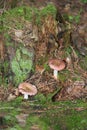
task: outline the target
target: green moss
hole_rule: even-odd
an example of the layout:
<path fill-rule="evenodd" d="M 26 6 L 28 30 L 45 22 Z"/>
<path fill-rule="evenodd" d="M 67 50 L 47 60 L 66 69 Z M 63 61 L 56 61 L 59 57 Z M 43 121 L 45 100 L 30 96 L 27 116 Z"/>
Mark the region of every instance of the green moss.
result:
<path fill-rule="evenodd" d="M 55 110 L 51 108 L 52 109 L 48 110 L 44 115 L 44 119 L 42 115 L 42 117 L 43 121 L 47 123 L 51 128 L 51 129 L 56 130 L 65 130 L 63 129 L 72 130 L 84 130 L 87 126 L 87 116 L 85 116 L 86 112 L 86 110 L 82 111 L 79 111 L 81 112 L 75 110 L 75 108 L 82 107 L 86 108 L 84 107 L 86 107 L 85 102 L 84 102 L 80 100 L 75 102 L 68 101 L 64 102 L 54 103 L 55 105 Z"/>
<path fill-rule="evenodd" d="M 13 45 L 11 41 L 11 37 L 8 33 L 4 33 L 5 41 L 6 48 L 8 46 L 14 46 L 14 43 Z"/>
<path fill-rule="evenodd" d="M 87 121 L 86 110 L 82 111 L 79 111 L 81 112 L 75 110 L 75 108 L 83 107 L 85 108 L 87 104 L 84 104 L 86 103 L 80 100 L 78 100 L 75 102 L 68 101 L 64 102 L 59 102 L 52 104 L 52 103 L 48 105 L 47 109 L 48 108 L 40 117 L 39 115 L 39 119 L 38 121 L 38 117 L 33 115 L 28 116 L 30 117 L 32 117 L 27 120 L 29 123 L 29 124 L 33 125 L 34 124 L 35 126 L 36 122 L 39 126 L 40 125 L 40 121 L 47 125 L 48 130 L 49 130 L 49 128 L 53 129 L 54 130 L 65 130 L 63 129 L 72 130 L 84 130 L 87 126 Z M 54 108 L 55 106 L 55 110 Z M 42 128 L 41 130 L 43 130 Z"/>
<path fill-rule="evenodd" d="M 31 21 L 35 23 L 36 24 L 40 24 L 41 22 L 42 17 L 49 15 L 53 15 L 55 18 L 56 14 L 56 9 L 54 5 L 50 4 L 48 5 L 41 10 L 37 9 L 39 8 L 31 7 L 24 6 L 20 7 L 17 7 L 8 11 L 7 11 L 0 16 L 0 22 L 1 20 L 3 24 L 3 28 L 0 29 L 1 32 L 3 29 L 6 30 L 14 28 L 17 29 L 22 29 L 24 27 L 25 21 Z"/>
<path fill-rule="evenodd" d="M 35 116 L 31 114 L 27 120 L 27 127 L 28 129 L 27 130 L 32 128 L 33 125 L 34 127 L 34 125 L 38 127 L 38 129 L 43 130 L 49 130 L 49 126 L 48 126 L 47 122 L 43 121 L 43 119 L 42 119 L 37 116 Z"/>
<path fill-rule="evenodd" d="M 23 48 L 19 47 L 21 48 L 17 49 L 16 54 L 14 58 L 11 63 L 11 67 L 14 74 L 14 82 L 16 85 L 19 84 L 19 83 L 24 81 L 28 76 L 31 70 L 33 70 L 33 66 L 32 68 L 33 64 L 33 59 L 32 61 L 33 57 L 33 53 L 28 51 L 28 50 L 22 47 Z"/>
<path fill-rule="evenodd" d="M 3 113 L 2 115 L 3 123 L 4 126 L 11 127 L 11 128 L 17 124 L 18 123 L 16 117 L 15 116 L 20 112 L 20 108 L 18 107 L 21 103 L 22 102 L 22 98 L 18 97 L 20 98 L 17 98 L 13 101 L 9 102 L 5 101 L 7 102 L 3 101 L 5 102 L 0 102 L 0 114 Z"/>
<path fill-rule="evenodd" d="M 54 5 L 50 4 L 48 5 L 44 8 L 42 9 L 40 13 L 42 17 L 43 16 L 46 16 L 50 14 L 54 16 L 55 18 L 57 10 L 56 9 Z"/>
<path fill-rule="evenodd" d="M 67 70 L 64 70 L 60 72 L 59 71 L 58 78 L 61 82 L 62 82 L 66 81 L 70 76 L 70 71 L 66 69 Z"/>
<path fill-rule="evenodd" d="M 35 99 L 39 102 L 41 103 L 39 104 L 45 104 L 46 102 L 46 97 L 42 94 L 41 93 L 37 95 L 36 94 Z"/>
<path fill-rule="evenodd" d="M 82 3 L 86 4 L 87 2 L 87 0 L 80 0 Z"/>
<path fill-rule="evenodd" d="M 9 102 L 0 102 L 0 112 L 3 113 L 4 111 L 5 115 L 5 122 L 8 126 L 8 129 L 6 130 L 11 130 L 11 128 L 18 129 L 16 130 L 21 130 L 25 129 L 28 130 L 33 128 L 31 127 L 34 127 L 41 130 L 51 130 L 49 129 L 56 130 L 65 130 L 63 129 L 72 130 L 85 130 L 87 127 L 87 110 L 86 112 L 87 106 L 87 102 L 82 100 L 69 101 L 53 102 L 55 103 L 49 102 L 40 102 L 39 100 L 37 101 L 35 100 L 34 102 L 26 101 L 26 102 L 22 100 L 23 99 L 19 97 L 13 101 Z M 20 125 L 18 123 L 15 117 L 16 115 L 20 115 L 20 113 L 25 113 L 29 115 L 27 118 L 26 123 L 27 124 L 23 127 Z M 81 107 L 85 109 L 81 111 L 77 111 L 78 109 L 78 108 L 82 108 Z M 40 97 L 39 95 L 40 101 L 42 97 L 43 99 L 43 97 L 41 94 Z M 23 105 L 26 104 L 28 105 Z M 77 110 L 75 109 L 77 108 Z"/>

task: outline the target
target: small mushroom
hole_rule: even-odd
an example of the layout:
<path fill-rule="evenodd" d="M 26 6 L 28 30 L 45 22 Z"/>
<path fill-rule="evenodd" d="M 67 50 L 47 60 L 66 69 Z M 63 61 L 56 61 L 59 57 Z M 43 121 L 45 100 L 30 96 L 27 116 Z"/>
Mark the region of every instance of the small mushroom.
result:
<path fill-rule="evenodd" d="M 54 78 L 57 79 L 58 71 L 60 71 L 64 69 L 65 67 L 65 62 L 63 60 L 57 59 L 53 59 L 49 61 L 49 64 L 50 68 L 54 70 Z"/>
<path fill-rule="evenodd" d="M 25 82 L 22 82 L 24 83 L 19 84 L 18 89 L 19 89 L 19 93 L 23 94 L 24 95 L 24 99 L 28 99 L 28 95 L 31 96 L 36 95 L 37 91 L 37 88 L 33 85 L 29 83 Z"/>

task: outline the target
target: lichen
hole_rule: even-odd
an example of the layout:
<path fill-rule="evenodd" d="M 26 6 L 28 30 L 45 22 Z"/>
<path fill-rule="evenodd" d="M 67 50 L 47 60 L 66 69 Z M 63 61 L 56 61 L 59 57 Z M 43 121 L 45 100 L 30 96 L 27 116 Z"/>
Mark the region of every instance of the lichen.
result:
<path fill-rule="evenodd" d="M 34 55 L 32 51 L 28 51 L 27 49 L 23 48 L 19 47 L 21 48 L 19 48 L 16 50 L 16 54 L 11 63 L 11 67 L 12 71 L 14 74 L 14 81 L 12 81 L 16 84 L 14 85 L 18 85 L 19 83 L 24 81 L 28 76 L 31 71 L 32 69 L 33 71 L 33 57 Z"/>

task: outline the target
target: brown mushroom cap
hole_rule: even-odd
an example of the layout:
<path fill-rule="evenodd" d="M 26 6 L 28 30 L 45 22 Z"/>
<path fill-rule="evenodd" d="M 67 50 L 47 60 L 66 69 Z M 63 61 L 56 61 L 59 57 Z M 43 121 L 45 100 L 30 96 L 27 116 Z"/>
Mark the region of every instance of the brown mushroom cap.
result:
<path fill-rule="evenodd" d="M 60 71 L 64 69 L 65 67 L 65 62 L 63 60 L 57 59 L 53 59 L 49 61 L 49 64 L 50 68 L 54 69 L 55 70 Z"/>
<path fill-rule="evenodd" d="M 37 92 L 37 88 L 33 85 L 29 83 L 24 82 L 24 83 L 19 84 L 19 87 L 18 88 L 20 93 L 30 95 L 31 96 L 36 94 Z"/>

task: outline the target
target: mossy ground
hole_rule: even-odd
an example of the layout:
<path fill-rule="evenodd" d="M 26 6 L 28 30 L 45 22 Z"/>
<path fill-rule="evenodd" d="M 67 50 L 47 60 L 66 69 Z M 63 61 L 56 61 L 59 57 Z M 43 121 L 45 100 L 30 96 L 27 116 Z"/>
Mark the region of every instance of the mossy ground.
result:
<path fill-rule="evenodd" d="M 41 10 L 37 9 L 39 8 L 25 6 L 17 7 L 4 12 L 2 13 L 4 14 L 0 15 L 0 21 L 2 24 L 1 29 L 0 27 L 0 32 L 3 33 L 4 33 L 5 42 L 6 50 L 12 51 L 10 49 L 13 48 L 14 48 L 16 49 L 12 49 L 16 52 L 16 56 L 15 53 L 12 61 L 7 60 L 10 58 L 8 58 L 9 56 L 5 59 L 5 63 L 3 63 L 0 65 L 0 69 L 1 73 L 3 70 L 3 82 L 0 78 L 0 84 L 8 84 L 9 79 L 10 78 L 10 82 L 12 79 L 15 85 L 16 87 L 20 82 L 24 81 L 30 72 L 32 67 L 33 61 L 28 59 L 30 58 L 29 57 L 32 59 L 35 57 L 29 55 L 33 55 L 34 54 L 29 54 L 29 51 L 28 53 L 26 48 L 25 50 L 25 47 L 22 47 L 20 50 L 21 44 L 24 46 L 25 43 L 20 43 L 15 46 L 15 44 L 12 40 L 11 35 L 10 37 L 9 31 L 11 31 L 17 29 L 24 29 L 26 22 L 31 22 L 37 25 L 38 27 L 41 23 L 42 19 L 46 16 L 50 14 L 50 16 L 51 14 L 54 18 L 56 14 L 56 9 L 54 5 L 50 4 Z M 12 75 L 9 77 L 9 72 L 11 73 L 14 73 L 14 78 Z M 22 55 L 26 55 L 26 60 L 24 56 L 21 56 L 21 52 L 24 54 Z M 6 55 L 8 55 L 8 52 L 6 52 Z M 8 77 L 4 76 L 8 74 Z M 11 47 L 8 50 L 7 48 Z M 9 54 L 10 56 L 13 54 Z M 34 69 L 31 70 L 34 71 Z M 1 75 L 0 77 L 2 78 Z M 8 73 L 8 69 L 9 71 Z"/>
<path fill-rule="evenodd" d="M 42 95 L 37 95 L 32 103 L 29 99 L 29 101 L 24 101 L 23 98 L 19 97 L 13 101 L 9 102 L 0 102 L 0 114 L 3 113 L 3 114 L 0 118 L 0 127 L 3 127 L 3 129 L 5 129 L 4 126 L 6 125 L 6 130 L 21 130 L 25 129 L 27 130 L 32 129 L 32 126 L 36 126 L 37 124 L 37 130 L 80 130 L 86 130 L 87 128 L 87 110 L 86 112 L 87 106 L 87 102 L 83 100 L 70 101 L 58 102 L 51 102 L 50 97 L 47 98 Z M 32 16 L 33 14 L 36 24 L 40 24 L 41 22 L 41 18 L 50 13 L 55 15 L 56 9 L 55 10 L 54 6 L 51 5 L 49 6 L 48 6 L 39 13 L 38 9 L 35 8 L 19 7 L 4 13 L 0 18 L 0 21 L 3 21 L 3 27 L 0 28 L 0 32 L 14 28 L 18 29 L 22 29 L 24 25 L 25 21 L 30 20 L 28 21 L 33 21 Z M 28 116 L 26 120 L 26 124 L 23 128 L 22 126 L 18 124 L 18 122 L 16 118 L 16 115 L 19 115 L 20 113 L 24 113 L 28 114 Z M 64 74 L 66 75 L 62 77 L 62 73 L 60 73 L 60 80 L 64 82 L 69 75 L 69 71 L 66 70 Z M 4 62 L 4 70 L 6 74 L 8 66 L 7 62 L 6 64 L 5 64 Z M 81 66 L 87 70 L 86 62 L 84 62 L 84 66 L 82 63 Z M 87 61 L 87 57 L 82 60 Z M 68 53 L 71 50 L 67 50 Z M 6 43 L 9 45 L 9 42 Z M 6 76 L 5 80 L 7 78 Z M 81 107 L 82 109 L 82 110 L 80 109 Z M 37 20 L 36 18 L 37 16 Z M 1 69 L 1 65 L 0 67 Z"/>
<path fill-rule="evenodd" d="M 9 102 L 0 103 L 0 113 L 5 113 L 4 115 L 3 126 L 6 125 L 8 125 L 7 126 L 6 130 L 21 130 L 25 129 L 28 130 L 35 126 L 39 127 L 38 128 L 38 130 L 51 130 L 49 129 L 56 130 L 85 130 L 87 127 L 87 110 L 86 112 L 87 106 L 87 102 L 83 100 L 71 101 L 65 101 L 53 103 L 54 102 L 48 102 L 43 95 L 41 100 L 39 100 L 36 96 L 32 102 L 28 100 L 29 101 L 23 101 L 23 99 L 19 97 L 13 101 Z M 26 124 L 23 128 L 21 125 L 20 126 L 16 118 L 16 115 L 18 115 L 21 113 L 25 113 L 28 115 L 26 120 Z M 83 110 L 78 110 L 81 108 L 83 108 Z M 40 96 L 41 98 L 41 95 Z"/>
<path fill-rule="evenodd" d="M 55 18 L 56 14 L 56 10 L 57 11 L 54 5 L 50 4 L 48 5 L 44 8 L 41 10 L 40 10 L 37 8 L 33 7 L 29 7 L 25 6 L 17 7 L 8 11 L 4 12 L 3 15 L 0 16 L 0 22 L 4 24 L 1 25 L 4 25 L 0 28 L 0 32 L 2 32 L 4 30 L 13 29 L 11 28 L 19 29 L 23 29 L 25 22 L 26 21 L 34 22 L 34 24 L 40 25 L 41 23 L 41 19 L 48 15 L 53 15 Z"/>

